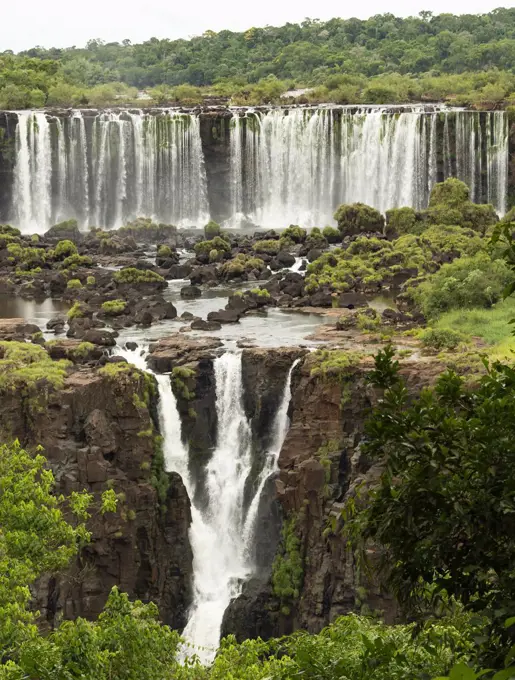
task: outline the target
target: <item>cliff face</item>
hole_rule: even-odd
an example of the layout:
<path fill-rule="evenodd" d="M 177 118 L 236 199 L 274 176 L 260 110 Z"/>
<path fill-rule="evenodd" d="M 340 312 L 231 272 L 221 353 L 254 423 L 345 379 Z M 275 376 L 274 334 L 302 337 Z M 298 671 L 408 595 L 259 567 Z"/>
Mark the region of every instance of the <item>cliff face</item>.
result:
<path fill-rule="evenodd" d="M 224 619 L 223 634 L 235 633 L 238 638 L 275 636 L 301 629 L 317 632 L 335 618 L 351 611 L 364 612 L 381 612 L 387 621 L 395 621 L 399 615 L 397 603 L 378 578 L 362 573 L 342 534 L 341 510 L 358 485 L 373 483 L 380 473 L 380 467 L 369 462 L 360 451 L 365 421 L 379 394 L 364 379 L 371 366 L 371 360 L 359 360 L 343 369 L 320 373 L 313 355 L 308 355 L 294 372 L 292 383 L 292 399 L 289 412 L 291 423 L 279 457 L 279 472 L 275 481 L 275 497 L 280 509 L 275 517 L 297 537 L 302 568 L 298 597 L 283 599 L 272 584 L 272 558 L 261 568 L 260 573 L 245 586 L 242 596 L 231 603 Z M 443 368 L 439 364 L 427 362 L 421 365 L 414 362 L 402 370 L 410 389 L 417 390 L 424 384 L 430 384 Z M 276 526 L 268 537 L 266 524 L 258 541 L 275 543 L 278 555 L 286 556 L 283 543 L 276 540 L 280 528 Z M 368 552 L 372 564 L 380 556 L 377 546 L 370 546 Z"/>
<path fill-rule="evenodd" d="M 117 370 L 117 365 L 108 365 L 106 369 L 84 368 L 75 370 L 66 378 L 62 389 L 55 389 L 42 379 L 15 391 L 5 387 L 0 388 L 0 418 L 3 438 L 17 437 L 26 448 L 41 445 L 57 479 L 57 492 L 68 493 L 85 490 L 95 496 L 88 525 L 93 539 L 65 574 L 42 579 L 36 590 L 36 605 L 50 626 L 57 615 L 69 618 L 78 616 L 95 617 L 101 610 L 112 586 L 117 585 L 132 597 L 157 602 L 163 621 L 176 628 L 184 627 L 186 611 L 191 601 L 192 555 L 188 537 L 190 506 L 186 491 L 179 475 L 164 473 L 160 459 L 156 412 L 156 393 L 153 379 L 135 370 Z M 113 488 L 119 496 L 118 511 L 102 516 L 99 512 L 99 497 L 105 488 Z"/>

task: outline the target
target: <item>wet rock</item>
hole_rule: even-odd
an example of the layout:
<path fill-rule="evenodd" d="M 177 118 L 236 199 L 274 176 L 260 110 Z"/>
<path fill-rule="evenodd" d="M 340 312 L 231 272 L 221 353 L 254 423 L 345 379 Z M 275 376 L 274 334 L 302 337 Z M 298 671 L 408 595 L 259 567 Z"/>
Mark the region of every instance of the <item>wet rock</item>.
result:
<path fill-rule="evenodd" d="M 52 331 L 56 333 L 61 333 L 64 329 L 66 323 L 66 319 L 63 315 L 58 315 L 49 320 L 46 325 L 47 330 Z"/>
<path fill-rule="evenodd" d="M 220 322 L 212 320 L 207 321 L 202 319 L 196 319 L 191 323 L 190 327 L 192 330 L 211 331 L 215 331 L 220 330 L 222 326 Z"/>
<path fill-rule="evenodd" d="M 53 340 L 45 344 L 45 347 L 51 358 L 55 360 L 66 359 L 78 364 L 87 363 L 100 360 L 104 353 L 103 347 L 95 346 L 89 346 L 83 340 L 63 338 L 58 340 Z"/>
<path fill-rule="evenodd" d="M 322 291 L 318 291 L 310 297 L 310 305 L 314 307 L 332 307 L 332 296 L 330 292 L 325 291 L 321 290 Z"/>
<path fill-rule="evenodd" d="M 165 278 L 173 280 L 178 279 L 187 279 L 190 275 L 193 269 L 192 265 L 186 263 L 184 264 L 173 264 L 168 270 L 165 274 Z"/>
<path fill-rule="evenodd" d="M 233 309 L 228 309 L 224 310 L 221 310 L 210 312 L 207 317 L 208 321 L 214 321 L 218 322 L 222 324 L 229 323 L 235 323 L 239 321 L 241 314 L 237 311 Z"/>
<path fill-rule="evenodd" d="M 209 337 L 196 337 L 186 336 L 180 333 L 176 333 L 160 340 L 156 343 L 150 346 L 149 364 L 152 369 L 161 373 L 171 372 L 173 367 L 201 361 L 202 360 L 212 360 L 216 355 L 215 350 L 222 346 L 222 342 L 219 338 Z"/>
<path fill-rule="evenodd" d="M 277 254 L 276 258 L 279 263 L 282 267 L 292 267 L 295 263 L 295 257 L 287 251 L 283 250 Z"/>
<path fill-rule="evenodd" d="M 190 282 L 193 286 L 205 284 L 209 282 L 217 282 L 218 279 L 216 267 L 210 265 L 208 266 L 201 266 L 196 268 L 191 272 L 190 277 Z"/>
<path fill-rule="evenodd" d="M 367 296 L 361 293 L 355 292 L 345 292 L 340 295 L 338 299 L 338 306 L 342 308 L 353 309 L 359 307 L 368 307 L 368 301 Z"/>
<path fill-rule="evenodd" d="M 185 311 L 181 314 L 180 318 L 184 320 L 190 320 L 194 319 L 194 315 L 191 312 Z"/>
<path fill-rule="evenodd" d="M 32 336 L 41 332 L 40 328 L 36 325 L 27 323 L 23 318 L 13 318 L 11 319 L 0 319 L 0 340 L 7 341 L 11 340 L 20 341 L 32 338 Z"/>
<path fill-rule="evenodd" d="M 145 326 L 150 326 L 153 321 L 153 317 L 152 313 L 148 310 L 140 310 L 135 316 L 135 322 L 140 325 Z"/>
<path fill-rule="evenodd" d="M 115 346 L 116 342 L 115 337 L 113 333 L 109 331 L 101 329 L 92 329 L 86 330 L 82 338 L 85 342 L 89 342 L 96 345 L 105 346 Z"/>
<path fill-rule="evenodd" d="M 181 288 L 180 294 L 182 298 L 191 299 L 201 297 L 202 293 L 201 289 L 195 285 L 192 285 Z"/>
<path fill-rule="evenodd" d="M 312 248 L 307 254 L 307 259 L 309 263 L 313 262 L 321 256 L 323 251 L 319 249 L 315 248 Z"/>
<path fill-rule="evenodd" d="M 138 343 L 131 341 L 129 341 L 125 343 L 125 345 L 126 349 L 132 351 L 136 350 L 138 347 Z"/>

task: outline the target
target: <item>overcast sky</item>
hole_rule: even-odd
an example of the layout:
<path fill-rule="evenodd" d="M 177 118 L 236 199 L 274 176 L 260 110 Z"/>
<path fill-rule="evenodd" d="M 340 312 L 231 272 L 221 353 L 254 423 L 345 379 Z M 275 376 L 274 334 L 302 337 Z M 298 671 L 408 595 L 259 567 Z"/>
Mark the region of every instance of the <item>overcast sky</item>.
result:
<path fill-rule="evenodd" d="M 298 22 L 307 17 L 325 20 L 337 16 L 347 18 L 354 16 L 364 18 L 387 11 L 402 16 L 413 15 L 422 10 L 430 10 L 436 13 L 446 12 L 459 13 L 483 13 L 500 6 L 515 7 L 515 0 L 392 0 L 386 4 L 383 0 L 360 0 L 356 2 L 337 0 L 323 0 L 319 2 L 304 0 L 191 0 L 91 0 L 84 2 L 65 0 L 26 0 L 20 1 L 0 0 L 0 52 L 9 49 L 16 52 L 38 45 L 50 47 L 84 46 L 89 38 L 100 38 L 107 41 L 121 41 L 126 38 L 134 42 L 141 42 L 151 37 L 186 38 L 203 33 L 207 29 L 218 31 L 222 29 L 243 30 L 252 26 L 281 25 L 287 22 Z"/>

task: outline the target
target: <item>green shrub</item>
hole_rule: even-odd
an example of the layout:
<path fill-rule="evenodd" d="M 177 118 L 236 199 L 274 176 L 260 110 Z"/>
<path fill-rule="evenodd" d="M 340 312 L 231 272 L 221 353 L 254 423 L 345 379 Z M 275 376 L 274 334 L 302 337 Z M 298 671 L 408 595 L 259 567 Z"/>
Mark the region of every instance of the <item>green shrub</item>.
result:
<path fill-rule="evenodd" d="M 84 312 L 83 307 L 80 302 L 77 302 L 68 310 L 67 315 L 68 320 L 71 320 L 77 318 L 81 318 L 84 316 Z"/>
<path fill-rule="evenodd" d="M 114 281 L 119 284 L 138 284 L 164 282 L 165 280 L 161 275 L 151 270 L 142 270 L 131 267 L 124 268 L 116 272 L 113 276 Z"/>
<path fill-rule="evenodd" d="M 77 289 L 82 288 L 82 284 L 80 280 L 78 279 L 69 279 L 67 283 L 67 288 L 70 289 Z"/>
<path fill-rule="evenodd" d="M 45 349 L 37 344 L 2 341 L 0 345 L 0 389 L 15 389 L 24 384 L 32 388 L 38 381 L 45 381 L 50 384 L 56 389 L 62 389 L 67 372 L 66 370 L 71 364 L 68 360 L 53 361 Z M 46 396 L 45 390 L 41 389 L 34 396 L 34 402 L 30 404 L 32 410 L 38 410 Z"/>
<path fill-rule="evenodd" d="M 230 252 L 231 248 L 229 242 L 219 236 L 217 236 L 211 240 L 201 241 L 196 243 L 194 247 L 195 253 L 197 257 L 203 257 L 207 260 L 209 258 L 209 254 L 212 250 L 216 250 L 221 253 Z"/>
<path fill-rule="evenodd" d="M 270 255 L 277 255 L 281 248 L 280 241 L 272 239 L 266 240 L 259 240 L 254 243 L 252 248 L 254 252 L 258 253 L 262 253 Z"/>
<path fill-rule="evenodd" d="M 101 308 L 104 313 L 109 316 L 118 316 L 124 313 L 127 306 L 126 301 L 119 299 L 115 299 L 117 300 L 107 301 L 102 304 Z"/>
<path fill-rule="evenodd" d="M 352 204 L 346 204 L 340 205 L 334 215 L 334 219 L 337 221 L 339 229 L 342 235 L 355 235 L 364 232 L 383 232 L 384 226 L 384 218 L 380 212 L 374 208 L 362 203 L 356 203 Z"/>
<path fill-rule="evenodd" d="M 410 233 L 420 233 L 416 228 L 418 217 L 416 212 L 413 208 L 407 207 L 403 207 L 401 208 L 395 208 L 386 211 L 386 222 L 385 233 L 388 237 L 397 236 Z"/>
<path fill-rule="evenodd" d="M 54 250 L 54 258 L 60 260 L 61 260 L 70 256 L 78 253 L 77 247 L 72 241 L 68 240 L 64 240 L 58 242 Z"/>
<path fill-rule="evenodd" d="M 217 236 L 221 236 L 221 229 L 219 224 L 211 220 L 204 226 L 204 233 L 206 240 L 212 240 Z"/>
<path fill-rule="evenodd" d="M 297 517 L 292 517 L 284 522 L 282 532 L 282 541 L 273 563 L 272 572 L 272 586 L 274 595 L 279 599 L 283 607 L 295 601 L 299 598 L 304 575 L 304 565 L 300 550 L 301 544 L 296 527 L 297 521 Z"/>
<path fill-rule="evenodd" d="M 90 275 L 90 276 L 87 277 L 86 281 L 87 285 L 91 287 L 96 285 L 96 281 L 95 277 Z"/>
<path fill-rule="evenodd" d="M 469 202 L 470 191 L 468 186 L 460 180 L 455 178 L 448 178 L 443 182 L 435 184 L 431 191 L 429 202 L 429 209 L 443 204 L 449 208 L 461 208 L 465 203 Z"/>
<path fill-rule="evenodd" d="M 294 243 L 302 243 L 306 240 L 307 234 L 307 230 L 295 225 L 291 225 L 281 233 L 281 239 L 288 239 Z"/>
<path fill-rule="evenodd" d="M 493 260 L 483 252 L 471 257 L 462 257 L 443 267 L 414 291 L 413 296 L 421 310 L 427 318 L 435 318 L 443 313 L 454 309 L 479 308 L 488 308 L 501 299 L 504 287 L 513 279 L 512 274 L 503 260 Z"/>
<path fill-rule="evenodd" d="M 173 251 L 172 250 L 169 246 L 165 245 L 160 245 L 157 251 L 157 257 L 162 258 L 167 258 L 171 256 Z"/>
<path fill-rule="evenodd" d="M 462 333 L 448 328 L 426 328 L 418 336 L 424 347 L 434 349 L 439 351 L 444 350 L 452 350 L 468 340 L 468 337 Z"/>
<path fill-rule="evenodd" d="M 341 234 L 338 229 L 330 226 L 326 226 L 322 231 L 322 236 L 326 239 L 328 243 L 336 243 L 341 242 Z"/>

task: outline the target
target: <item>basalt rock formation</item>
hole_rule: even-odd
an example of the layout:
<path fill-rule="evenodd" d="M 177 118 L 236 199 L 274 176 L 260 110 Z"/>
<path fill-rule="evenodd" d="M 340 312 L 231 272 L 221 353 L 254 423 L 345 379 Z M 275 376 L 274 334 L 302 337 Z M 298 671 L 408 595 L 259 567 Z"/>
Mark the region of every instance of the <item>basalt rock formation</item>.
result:
<path fill-rule="evenodd" d="M 96 366 L 67 366 L 61 384 L 35 372 L 33 378 L 8 372 L 3 365 L 0 374 L 0 419 L 3 442 L 17 437 L 25 448 L 41 445 L 56 478 L 56 492 L 68 494 L 85 490 L 94 495 L 90 521 L 91 541 L 64 575 L 49 575 L 38 583 L 35 593 L 35 603 L 47 625 L 52 626 L 56 618 L 97 617 L 112 587 L 116 585 L 132 597 L 157 603 L 163 620 L 175 628 L 182 628 L 191 599 L 192 554 L 188 537 L 190 521 L 190 502 L 179 475 L 164 472 L 160 443 L 156 405 L 157 393 L 154 378 L 123 363 L 108 363 L 103 369 Z M 118 495 L 117 513 L 100 514 L 100 495 L 106 488 L 113 488 Z M 65 341 L 65 346 L 55 346 L 56 358 L 71 355 L 73 341 Z M 16 343 L 2 343 L 1 353 L 5 353 Z M 44 369 L 51 372 L 53 361 Z"/>

